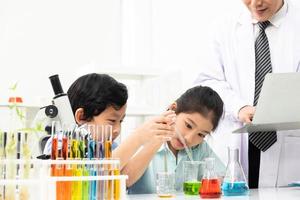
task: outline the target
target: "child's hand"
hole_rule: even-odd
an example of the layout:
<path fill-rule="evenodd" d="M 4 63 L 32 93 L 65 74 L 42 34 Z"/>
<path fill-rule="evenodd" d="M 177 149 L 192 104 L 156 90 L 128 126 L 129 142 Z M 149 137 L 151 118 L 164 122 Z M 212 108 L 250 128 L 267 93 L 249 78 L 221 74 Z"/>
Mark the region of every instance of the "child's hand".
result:
<path fill-rule="evenodd" d="M 175 135 L 174 128 L 175 123 L 176 115 L 174 111 L 168 110 L 170 111 L 167 111 L 161 115 L 153 118 L 148 121 L 147 120 L 144 124 L 137 128 L 135 132 L 139 134 L 139 139 L 140 137 L 142 144 L 149 142 L 149 141 L 154 139 L 162 141 L 166 141 L 169 140 Z"/>

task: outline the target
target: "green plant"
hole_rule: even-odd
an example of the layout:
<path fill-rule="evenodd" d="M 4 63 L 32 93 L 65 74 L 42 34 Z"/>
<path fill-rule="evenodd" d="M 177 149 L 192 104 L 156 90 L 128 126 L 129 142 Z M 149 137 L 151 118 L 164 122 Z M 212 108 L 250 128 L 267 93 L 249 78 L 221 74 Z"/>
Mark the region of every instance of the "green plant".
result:
<path fill-rule="evenodd" d="M 26 121 L 25 112 L 23 108 L 22 110 L 20 105 L 17 101 L 13 100 L 15 101 L 10 102 L 9 106 L 8 106 L 12 113 L 16 115 L 18 119 L 14 119 L 20 121 L 23 127 L 16 130 L 19 131 L 30 133 L 37 133 L 44 132 L 43 126 L 41 122 L 36 122 L 36 124 L 34 124 L 34 127 L 26 127 Z M 15 94 L 17 89 L 18 83 L 19 82 L 17 82 L 13 84 L 9 89 L 13 94 Z"/>

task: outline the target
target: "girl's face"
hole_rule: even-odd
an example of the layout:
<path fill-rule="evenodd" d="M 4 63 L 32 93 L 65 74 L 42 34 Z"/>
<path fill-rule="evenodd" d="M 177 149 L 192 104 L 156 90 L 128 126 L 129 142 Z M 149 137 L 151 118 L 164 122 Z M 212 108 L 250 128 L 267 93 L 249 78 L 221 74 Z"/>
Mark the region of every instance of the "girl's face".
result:
<path fill-rule="evenodd" d="M 197 145 L 201 143 L 206 135 L 210 133 L 213 129 L 213 125 L 210 119 L 204 117 L 199 113 L 179 113 L 176 118 L 176 131 L 183 136 L 188 147 L 192 147 Z M 171 147 L 175 149 L 175 150 L 179 150 L 184 149 L 184 145 L 180 142 L 179 138 L 175 137 L 170 141 Z"/>
<path fill-rule="evenodd" d="M 121 124 L 125 117 L 126 109 L 127 105 L 126 104 L 118 110 L 116 110 L 111 106 L 107 108 L 101 113 L 97 116 L 94 116 L 92 120 L 86 124 L 103 125 L 111 125 L 112 127 L 112 138 L 113 142 L 120 134 L 121 130 Z"/>

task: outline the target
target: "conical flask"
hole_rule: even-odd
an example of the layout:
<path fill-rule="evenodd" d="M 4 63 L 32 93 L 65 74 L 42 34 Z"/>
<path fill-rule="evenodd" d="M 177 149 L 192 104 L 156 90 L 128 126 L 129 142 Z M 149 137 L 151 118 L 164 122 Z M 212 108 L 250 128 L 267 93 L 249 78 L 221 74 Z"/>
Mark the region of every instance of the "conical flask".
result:
<path fill-rule="evenodd" d="M 225 177 L 222 186 L 222 190 L 224 195 L 227 196 L 239 196 L 248 195 L 249 193 L 249 188 L 246 179 L 245 175 L 239 161 L 239 149 L 235 148 L 228 148 L 228 163 L 227 165 Z"/>
<path fill-rule="evenodd" d="M 221 195 L 220 181 L 219 180 L 216 173 L 215 172 L 214 166 L 215 160 L 214 158 L 206 158 L 205 161 L 205 169 L 204 174 L 202 180 L 202 186 L 199 191 L 201 198 L 219 198 Z"/>

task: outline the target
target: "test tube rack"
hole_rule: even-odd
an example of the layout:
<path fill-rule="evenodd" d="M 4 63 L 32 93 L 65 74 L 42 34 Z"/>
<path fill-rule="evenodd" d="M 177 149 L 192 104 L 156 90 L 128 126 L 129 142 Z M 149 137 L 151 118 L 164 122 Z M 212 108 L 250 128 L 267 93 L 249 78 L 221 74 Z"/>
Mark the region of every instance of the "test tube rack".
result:
<path fill-rule="evenodd" d="M 64 200 L 71 199 L 85 199 L 89 200 L 98 199 L 125 199 L 126 191 L 126 182 L 127 176 L 125 175 L 116 174 L 106 169 L 112 169 L 112 166 L 120 165 L 119 160 L 108 159 L 98 160 L 52 160 L 22 159 L 2 159 L 0 162 L 0 200 L 20 200 L 18 199 L 38 200 L 42 199 L 49 200 L 60 199 Z M 68 175 L 62 174 L 53 174 L 53 168 L 66 168 L 67 165 L 71 167 L 79 166 L 94 170 L 87 170 L 88 174 L 82 171 L 78 175 L 74 171 Z M 66 189 L 67 185 L 71 191 L 71 195 L 74 195 L 74 190 L 79 191 L 81 197 L 70 197 Z"/>

